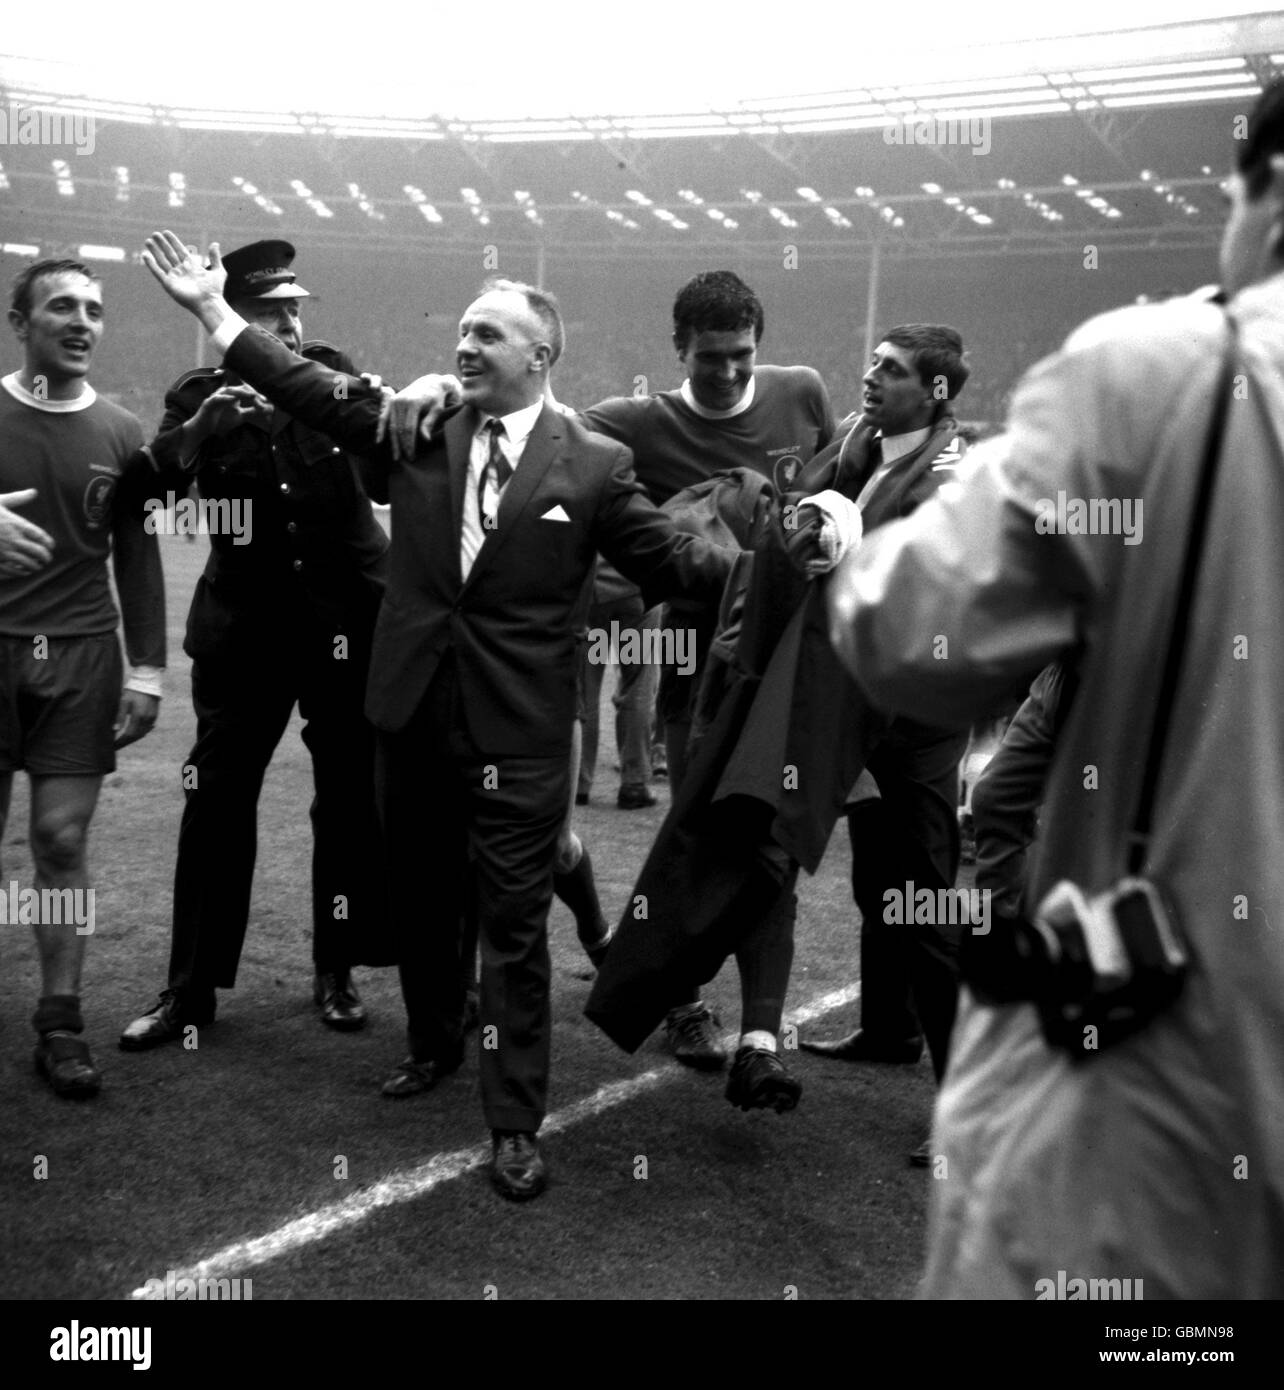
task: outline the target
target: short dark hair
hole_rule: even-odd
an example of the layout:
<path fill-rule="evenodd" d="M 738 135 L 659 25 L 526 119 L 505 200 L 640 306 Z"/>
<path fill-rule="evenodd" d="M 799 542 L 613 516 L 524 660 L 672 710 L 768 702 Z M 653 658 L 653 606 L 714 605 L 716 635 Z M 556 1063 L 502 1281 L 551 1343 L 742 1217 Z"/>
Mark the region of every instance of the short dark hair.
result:
<path fill-rule="evenodd" d="M 67 274 L 80 274 L 94 283 L 101 284 L 101 279 L 90 267 L 78 261 L 67 259 L 51 259 L 38 260 L 27 266 L 13 279 L 10 308 L 25 316 L 30 313 L 35 298 L 35 285 L 41 278 Z"/>
<path fill-rule="evenodd" d="M 739 332 L 752 327 L 756 343 L 761 339 L 766 324 L 763 307 L 756 294 L 734 272 L 719 270 L 700 273 L 685 284 L 678 293 L 673 306 L 674 341 L 679 351 L 685 350 L 692 336 L 704 331 Z"/>
<path fill-rule="evenodd" d="M 891 328 L 879 339 L 915 353 L 915 362 L 922 385 L 931 388 L 938 377 L 944 377 L 948 388 L 948 399 L 953 400 L 961 393 L 970 373 L 961 335 L 953 327 L 929 324 L 909 324 Z"/>
<path fill-rule="evenodd" d="M 499 290 L 515 292 L 523 296 L 530 310 L 539 322 L 551 348 L 550 367 L 557 362 L 563 351 L 565 340 L 565 330 L 559 303 L 553 294 L 526 283 L 503 277 L 491 277 L 482 285 L 482 293 Z"/>
<path fill-rule="evenodd" d="M 1235 162 L 1237 171 L 1243 176 L 1249 197 L 1255 199 L 1261 196 L 1269 182 L 1271 156 L 1284 152 L 1284 80 L 1278 80 L 1263 90 L 1249 117 L 1246 140 L 1240 142 Z"/>

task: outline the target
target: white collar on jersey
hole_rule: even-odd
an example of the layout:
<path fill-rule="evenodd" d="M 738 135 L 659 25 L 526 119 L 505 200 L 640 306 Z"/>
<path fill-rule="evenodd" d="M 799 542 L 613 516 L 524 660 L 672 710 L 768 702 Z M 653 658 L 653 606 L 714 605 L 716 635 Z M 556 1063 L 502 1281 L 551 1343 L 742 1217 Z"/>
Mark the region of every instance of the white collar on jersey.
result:
<path fill-rule="evenodd" d="M 38 396 L 23 386 L 17 371 L 0 378 L 0 383 L 18 402 L 49 413 L 68 413 L 82 411 L 92 405 L 97 398 L 96 390 L 86 382 L 81 394 L 77 398 L 66 400 L 51 400 Z"/>
<path fill-rule="evenodd" d="M 729 410 L 721 411 L 713 410 L 700 405 L 695 399 L 688 379 L 684 381 L 680 389 L 681 398 L 692 411 L 703 418 L 713 420 L 724 420 L 740 415 L 752 405 L 755 396 L 756 376 L 751 376 L 749 384 L 738 404 Z"/>

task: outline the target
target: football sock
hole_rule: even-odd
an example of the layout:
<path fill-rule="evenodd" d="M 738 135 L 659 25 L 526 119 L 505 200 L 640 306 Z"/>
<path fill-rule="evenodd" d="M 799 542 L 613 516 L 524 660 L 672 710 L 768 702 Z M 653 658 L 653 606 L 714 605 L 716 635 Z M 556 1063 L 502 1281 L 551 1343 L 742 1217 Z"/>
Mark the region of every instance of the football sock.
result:
<path fill-rule="evenodd" d="M 56 1031 L 64 1031 L 76 1034 L 81 1033 L 84 1027 L 78 995 L 53 995 L 41 997 L 32 1020 L 35 1030 L 41 1034 Z"/>

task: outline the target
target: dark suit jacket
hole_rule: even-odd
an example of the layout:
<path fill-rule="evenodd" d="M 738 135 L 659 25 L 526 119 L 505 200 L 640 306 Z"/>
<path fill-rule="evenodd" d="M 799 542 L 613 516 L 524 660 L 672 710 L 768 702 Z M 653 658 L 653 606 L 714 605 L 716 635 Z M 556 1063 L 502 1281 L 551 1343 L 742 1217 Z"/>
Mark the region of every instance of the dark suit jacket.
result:
<path fill-rule="evenodd" d="M 704 734 L 692 743 L 689 768 L 628 901 L 644 896 L 649 908 L 644 921 L 625 910 L 584 1012 L 624 1049 L 635 1050 L 690 988 L 712 978 L 776 891 L 757 872 L 755 845 L 769 839 L 810 872 L 816 872 L 849 790 L 893 719 L 870 704 L 831 649 L 823 597 L 825 580 L 805 580 L 786 556 L 779 508 L 759 529 L 733 650 L 708 662 L 695 717 Z M 873 471 L 868 451 L 871 431 L 849 419 L 797 479 L 799 491 L 780 498 L 782 508 L 830 487 L 855 500 Z M 870 528 L 910 511 L 948 479 L 956 454 L 942 455 L 954 434 L 953 420 L 941 423 L 895 481 L 873 496 L 864 518 Z"/>
<path fill-rule="evenodd" d="M 236 377 L 223 369 L 205 368 L 184 374 L 167 393 L 161 428 L 149 447 L 159 490 L 173 490 L 180 500 L 195 477 L 202 499 L 249 504 L 250 541 L 240 545 L 232 534 L 212 533 L 210 555 L 189 613 L 186 648 L 192 656 L 249 655 L 255 645 L 279 643 L 282 624 L 306 618 L 328 631 L 348 633 L 367 645 L 386 580 L 388 540 L 373 514 L 359 476 L 359 462 L 326 435 L 277 409 L 269 429 L 244 423 L 223 436 L 207 439 L 185 466 L 180 461 L 180 429 L 209 395 Z M 325 342 L 304 344 L 304 355 L 331 370 L 352 371 L 348 356 Z"/>
<path fill-rule="evenodd" d="M 642 589 L 648 604 L 683 593 L 716 603 L 735 557 L 731 552 L 678 532 L 671 521 L 650 502 L 634 476 L 630 451 L 546 406 L 539 416 L 515 473 L 503 492 L 495 531 L 488 533 L 466 581 L 460 577 L 460 540 L 470 444 L 479 422 L 471 407 L 456 410 L 410 462 L 392 463 L 389 449 L 372 452 L 380 400 L 359 382 L 303 360 L 257 329 L 241 333 L 228 351 L 226 363 L 275 403 L 367 455 L 373 496 L 385 493 L 393 508 L 393 537 L 388 590 L 376 630 L 366 710 L 374 725 L 392 733 L 404 728 L 421 702 L 445 652 L 454 651 L 464 714 L 475 746 L 497 755 L 553 755 L 569 749 L 575 708 L 575 614 L 598 551 Z"/>

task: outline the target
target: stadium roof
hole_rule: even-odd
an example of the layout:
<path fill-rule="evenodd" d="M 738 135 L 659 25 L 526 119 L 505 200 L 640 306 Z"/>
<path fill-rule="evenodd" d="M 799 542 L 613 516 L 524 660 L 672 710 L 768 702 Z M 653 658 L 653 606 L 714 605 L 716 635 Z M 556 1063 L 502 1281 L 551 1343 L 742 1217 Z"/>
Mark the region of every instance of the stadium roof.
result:
<path fill-rule="evenodd" d="M 1097 241 L 1125 250 L 1206 246 L 1216 239 L 1222 220 L 1217 187 L 1228 160 L 1232 116 L 1246 111 L 1263 84 L 1284 72 L 1284 15 L 1267 14 L 985 49 L 967 79 L 935 80 L 929 64 L 916 80 L 665 115 L 448 120 L 215 111 L 118 101 L 33 87 L 29 60 L 0 59 L 0 202 L 8 246 L 45 245 L 52 236 L 130 255 L 144 232 L 163 222 L 198 240 L 285 234 L 319 241 L 474 254 L 482 243 L 514 240 L 577 255 L 653 257 L 733 246 L 742 254 L 778 256 L 786 242 L 821 258 L 879 255 L 956 257 L 1064 250 Z M 22 120 L 32 111 L 64 120 L 64 135 L 83 134 L 75 153 L 21 141 Z"/>

